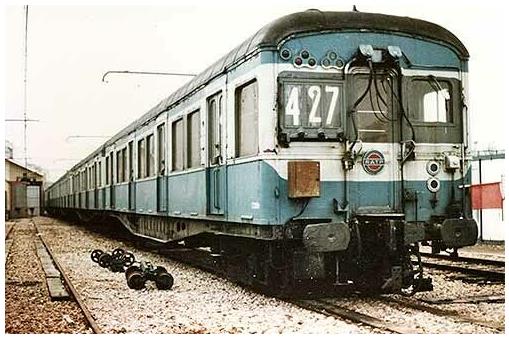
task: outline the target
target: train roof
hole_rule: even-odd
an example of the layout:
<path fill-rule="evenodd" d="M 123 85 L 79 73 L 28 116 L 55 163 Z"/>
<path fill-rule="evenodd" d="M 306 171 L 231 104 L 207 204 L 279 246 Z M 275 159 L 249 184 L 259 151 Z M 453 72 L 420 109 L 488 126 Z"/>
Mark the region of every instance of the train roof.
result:
<path fill-rule="evenodd" d="M 74 166 L 71 170 L 75 169 L 95 155 L 108 145 L 112 144 L 117 140 L 130 133 L 139 126 L 150 121 L 155 118 L 162 112 L 171 108 L 176 105 L 187 96 L 197 91 L 241 61 L 263 49 L 276 49 L 281 41 L 294 35 L 314 32 L 358 30 L 378 32 L 391 32 L 423 38 L 447 44 L 453 48 L 461 59 L 467 60 L 469 56 L 467 49 L 455 35 L 441 26 L 422 20 L 398 16 L 350 11 L 352 12 L 324 12 L 317 10 L 308 10 L 303 12 L 294 13 L 277 19 L 266 25 L 253 35 L 216 62 L 166 98 L 141 117 L 130 124 L 115 135 L 88 157 Z"/>

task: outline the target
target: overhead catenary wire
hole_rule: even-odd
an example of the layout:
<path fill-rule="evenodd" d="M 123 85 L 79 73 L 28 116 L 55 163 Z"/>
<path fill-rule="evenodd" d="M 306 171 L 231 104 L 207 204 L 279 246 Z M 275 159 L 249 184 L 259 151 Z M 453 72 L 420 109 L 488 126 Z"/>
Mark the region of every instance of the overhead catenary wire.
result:
<path fill-rule="evenodd" d="M 139 71 L 132 71 L 124 70 L 122 71 L 110 70 L 106 72 L 105 72 L 102 77 L 102 82 L 108 82 L 104 79 L 110 74 L 132 74 L 153 75 L 160 75 L 179 76 L 184 76 L 193 77 L 197 74 L 189 73 L 165 72 L 159 72 Z"/>

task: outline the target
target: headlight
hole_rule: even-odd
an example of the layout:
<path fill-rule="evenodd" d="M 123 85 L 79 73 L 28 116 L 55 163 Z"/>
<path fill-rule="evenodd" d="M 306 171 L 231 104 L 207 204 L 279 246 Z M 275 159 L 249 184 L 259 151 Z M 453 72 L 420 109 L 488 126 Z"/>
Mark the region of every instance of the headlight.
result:
<path fill-rule="evenodd" d="M 438 179 L 434 178 L 429 178 L 427 181 L 427 187 L 429 191 L 434 193 L 439 191 L 440 187 L 440 182 Z"/>
<path fill-rule="evenodd" d="M 437 175 L 440 169 L 440 166 L 438 162 L 436 161 L 429 161 L 426 166 L 426 169 L 428 173 L 432 176 L 433 176 Z"/>

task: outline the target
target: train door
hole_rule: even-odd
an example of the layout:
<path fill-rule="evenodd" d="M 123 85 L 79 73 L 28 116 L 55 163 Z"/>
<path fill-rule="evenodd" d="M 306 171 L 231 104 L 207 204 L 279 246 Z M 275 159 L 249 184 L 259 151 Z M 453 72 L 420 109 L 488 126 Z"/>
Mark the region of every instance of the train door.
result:
<path fill-rule="evenodd" d="M 360 68 L 355 70 L 350 78 L 350 108 L 354 110 L 351 118 L 355 119 L 355 126 L 357 130 L 358 141 L 353 149 L 360 155 L 356 159 L 352 170 L 348 171 L 349 187 L 349 202 L 352 210 L 357 214 L 392 214 L 401 212 L 400 195 L 401 186 L 399 160 L 399 108 L 397 96 L 397 78 L 389 69 L 376 69 L 372 72 L 367 68 Z"/>
<path fill-rule="evenodd" d="M 208 155 L 206 175 L 207 177 L 207 210 L 208 214 L 216 214 L 220 215 L 224 214 L 226 183 L 226 171 L 225 158 L 223 155 L 223 142 L 224 142 L 222 125 L 223 123 L 223 96 L 221 92 L 208 99 L 207 104 L 208 126 Z"/>
<path fill-rule="evenodd" d="M 112 151 L 109 158 L 110 160 L 110 169 L 109 173 L 110 177 L 109 181 L 110 185 L 109 187 L 110 195 L 110 209 L 114 209 L 115 207 L 115 196 L 114 177 L 114 165 L 113 167 L 114 161 L 114 152 Z"/>
<path fill-rule="evenodd" d="M 163 123 L 157 127 L 157 169 L 156 167 L 157 175 L 157 208 L 158 212 L 167 212 L 168 193 L 168 189 L 167 178 L 165 173 L 166 167 L 166 135 L 165 124 Z"/>
<path fill-rule="evenodd" d="M 133 141 L 128 142 L 128 209 L 132 211 L 135 210 L 136 194 L 136 183 L 134 179 L 134 150 Z"/>

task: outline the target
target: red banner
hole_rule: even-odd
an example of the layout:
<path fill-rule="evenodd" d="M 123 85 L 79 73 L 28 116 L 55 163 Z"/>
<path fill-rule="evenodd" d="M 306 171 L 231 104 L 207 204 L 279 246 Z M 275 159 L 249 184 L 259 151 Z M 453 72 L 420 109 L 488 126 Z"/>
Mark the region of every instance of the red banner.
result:
<path fill-rule="evenodd" d="M 476 210 L 479 209 L 501 209 L 503 206 L 503 200 L 500 187 L 500 181 L 495 183 L 491 183 L 471 185 L 471 191 L 472 209 Z"/>

